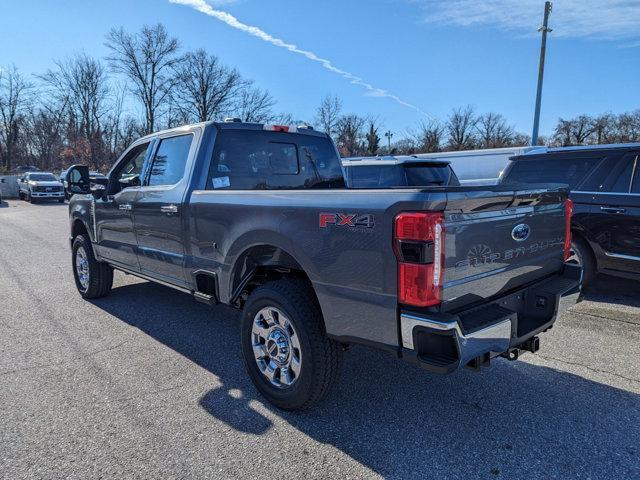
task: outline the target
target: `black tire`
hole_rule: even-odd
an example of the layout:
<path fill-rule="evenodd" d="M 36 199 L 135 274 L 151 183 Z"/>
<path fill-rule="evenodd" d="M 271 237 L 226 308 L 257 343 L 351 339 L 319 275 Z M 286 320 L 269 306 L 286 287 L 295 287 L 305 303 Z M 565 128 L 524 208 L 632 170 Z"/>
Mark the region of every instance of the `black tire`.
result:
<path fill-rule="evenodd" d="M 58 203 L 64 203 L 65 201 L 65 199 L 63 198 L 58 198 Z"/>
<path fill-rule="evenodd" d="M 35 199 L 32 197 L 31 192 L 28 192 L 27 195 L 27 202 L 32 203 L 32 204 L 35 203 Z"/>
<path fill-rule="evenodd" d="M 19 200 L 25 201 L 24 200 L 24 195 L 22 191 L 19 191 Z"/>
<path fill-rule="evenodd" d="M 578 236 L 574 236 L 572 242 L 572 246 L 577 262 L 583 267 L 583 287 L 588 287 L 593 281 L 597 273 L 597 267 L 595 257 L 591 248 L 587 242 L 582 238 Z"/>
<path fill-rule="evenodd" d="M 74 239 L 72 249 L 72 264 L 75 283 L 78 290 L 82 297 L 86 299 L 92 299 L 106 296 L 111 290 L 113 282 L 113 270 L 109 265 L 96 260 L 93 251 L 90 238 L 86 235 L 79 235 Z M 83 249 L 87 264 L 88 270 L 88 281 L 84 282 L 85 284 L 80 280 L 77 266 L 78 258 L 78 250 Z"/>
<path fill-rule="evenodd" d="M 283 279 L 267 283 L 259 287 L 251 293 L 243 309 L 241 328 L 241 343 L 245 366 L 254 385 L 266 399 L 279 408 L 286 410 L 302 410 L 312 407 L 326 396 L 338 376 L 342 353 L 341 346 L 326 336 L 322 315 L 313 291 L 307 283 L 294 279 Z M 252 330 L 258 314 L 266 308 L 276 308 L 284 314 L 292 325 L 300 348 L 298 354 L 301 359 L 299 373 L 291 385 L 274 386 L 262 372 L 254 355 Z M 292 341 L 290 356 L 294 351 Z"/>

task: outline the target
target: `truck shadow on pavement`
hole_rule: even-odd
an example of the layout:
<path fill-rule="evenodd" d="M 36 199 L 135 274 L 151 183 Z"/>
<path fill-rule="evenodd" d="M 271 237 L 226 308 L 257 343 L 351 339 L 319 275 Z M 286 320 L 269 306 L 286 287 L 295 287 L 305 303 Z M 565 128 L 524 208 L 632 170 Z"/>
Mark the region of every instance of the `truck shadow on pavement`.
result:
<path fill-rule="evenodd" d="M 99 307 L 179 353 L 219 378 L 223 385 L 206 393 L 199 400 L 199 405 L 211 415 L 239 432 L 259 437 L 278 425 L 281 419 L 318 442 L 332 445 L 366 467 L 385 477 L 406 478 L 412 476 L 443 478 L 636 478 L 640 473 L 640 395 L 589 380 L 561 370 L 530 364 L 525 360 L 511 363 L 499 358 L 488 370 L 478 373 L 464 371 L 448 376 L 434 376 L 382 352 L 356 347 L 346 352 L 339 381 L 326 401 L 313 410 L 301 413 L 282 412 L 260 398 L 245 372 L 240 350 L 238 312 L 228 307 L 211 308 L 194 302 L 190 296 L 147 282 L 116 287 L 110 296 L 93 302 Z M 640 379 L 619 379 L 630 388 L 637 390 Z M 305 458 L 292 458 L 293 463 Z"/>
<path fill-rule="evenodd" d="M 584 299 L 595 302 L 613 303 L 627 306 L 640 307 L 640 281 L 631 280 L 602 274 L 595 278 L 593 283 L 584 291 Z"/>

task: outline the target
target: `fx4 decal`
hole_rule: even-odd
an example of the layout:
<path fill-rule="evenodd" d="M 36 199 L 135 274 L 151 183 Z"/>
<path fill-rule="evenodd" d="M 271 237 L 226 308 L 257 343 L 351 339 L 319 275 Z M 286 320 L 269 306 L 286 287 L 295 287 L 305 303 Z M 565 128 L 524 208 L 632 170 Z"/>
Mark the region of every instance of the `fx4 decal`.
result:
<path fill-rule="evenodd" d="M 370 214 L 364 214 L 362 215 L 346 213 L 320 213 L 319 218 L 319 224 L 320 228 L 326 228 L 330 225 L 349 227 L 361 227 L 372 228 L 374 225 L 374 217 Z"/>

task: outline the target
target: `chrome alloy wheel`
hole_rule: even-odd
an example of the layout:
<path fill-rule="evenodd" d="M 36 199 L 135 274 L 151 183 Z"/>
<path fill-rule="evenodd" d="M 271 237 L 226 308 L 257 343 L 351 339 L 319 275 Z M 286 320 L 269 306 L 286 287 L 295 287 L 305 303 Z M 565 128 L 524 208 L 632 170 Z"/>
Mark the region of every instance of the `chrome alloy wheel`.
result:
<path fill-rule="evenodd" d="M 78 280 L 83 290 L 86 291 L 89 286 L 89 266 L 86 252 L 84 247 L 80 246 L 76 251 L 75 263 Z"/>
<path fill-rule="evenodd" d="M 265 307 L 258 312 L 254 318 L 251 337 L 254 356 L 259 369 L 268 381 L 273 385 L 279 388 L 284 388 L 293 385 L 299 376 L 301 368 L 301 348 L 299 338 L 291 322 L 282 311 L 274 307 Z"/>

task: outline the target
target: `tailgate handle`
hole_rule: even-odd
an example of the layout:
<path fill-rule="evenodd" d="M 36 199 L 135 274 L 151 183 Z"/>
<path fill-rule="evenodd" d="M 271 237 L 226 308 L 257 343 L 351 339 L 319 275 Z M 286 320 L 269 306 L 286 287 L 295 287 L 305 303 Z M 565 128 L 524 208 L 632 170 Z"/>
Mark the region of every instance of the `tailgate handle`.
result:
<path fill-rule="evenodd" d="M 626 210 L 625 208 L 613 207 L 607 207 L 601 206 L 600 209 L 604 212 L 616 214 L 623 214 L 627 211 Z"/>

